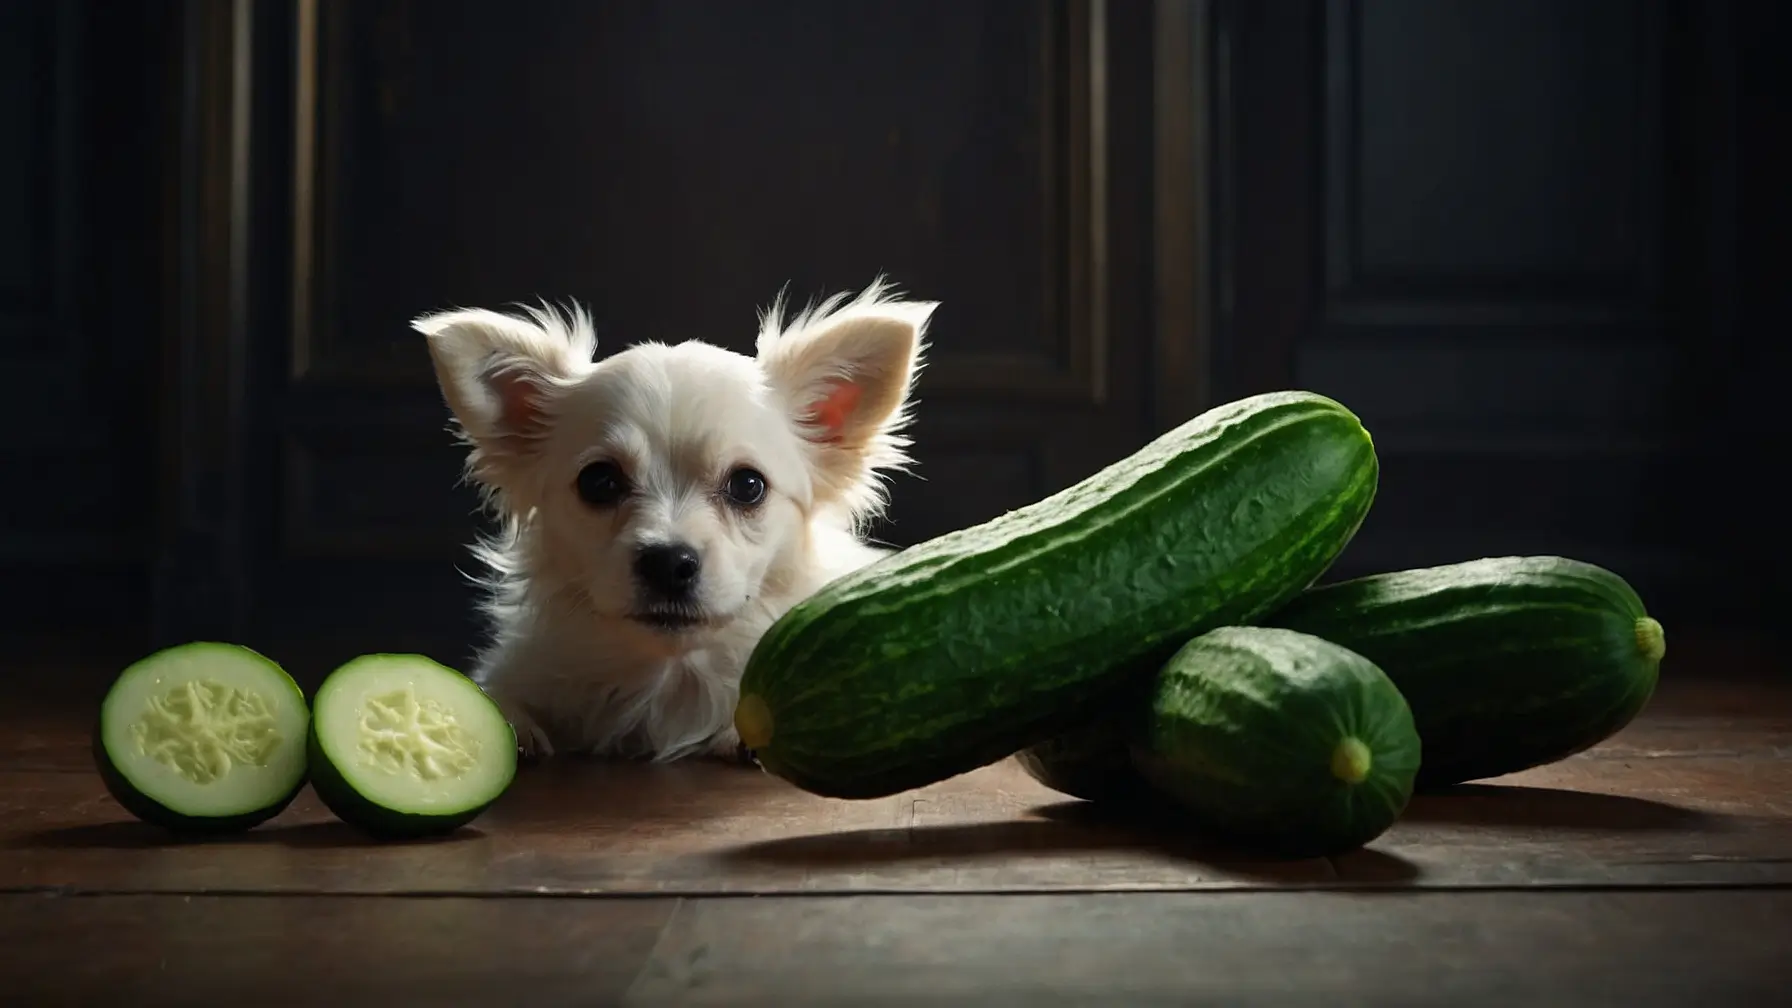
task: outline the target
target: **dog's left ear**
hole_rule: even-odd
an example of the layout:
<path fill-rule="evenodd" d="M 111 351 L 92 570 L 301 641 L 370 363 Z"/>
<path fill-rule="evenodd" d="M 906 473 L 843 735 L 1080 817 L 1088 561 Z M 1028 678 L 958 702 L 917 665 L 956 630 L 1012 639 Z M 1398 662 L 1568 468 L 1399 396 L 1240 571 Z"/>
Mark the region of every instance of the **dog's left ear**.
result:
<path fill-rule="evenodd" d="M 761 342 L 758 359 L 771 385 L 781 393 L 792 412 L 792 418 L 809 444 L 822 495 L 847 499 L 856 508 L 876 495 L 869 478 L 875 470 L 905 463 L 907 439 L 900 434 L 908 422 L 908 401 L 913 381 L 921 365 L 926 327 L 937 303 L 889 301 L 854 307 L 799 329 Z"/>
<path fill-rule="evenodd" d="M 414 320 L 411 327 L 427 336 L 429 351 L 444 398 L 474 447 L 470 468 L 483 483 L 507 488 L 532 458 L 549 429 L 554 401 L 561 386 L 575 374 L 582 353 L 587 361 L 590 354 L 588 326 L 565 325 L 544 313 L 535 313 L 534 321 L 479 309 L 434 313 Z"/>

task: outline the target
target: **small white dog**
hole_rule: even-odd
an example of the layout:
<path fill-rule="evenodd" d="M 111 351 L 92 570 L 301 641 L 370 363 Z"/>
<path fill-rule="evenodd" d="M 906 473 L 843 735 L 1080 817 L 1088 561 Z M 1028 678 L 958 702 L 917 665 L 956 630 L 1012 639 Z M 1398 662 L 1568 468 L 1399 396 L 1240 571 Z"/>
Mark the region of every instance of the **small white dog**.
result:
<path fill-rule="evenodd" d="M 883 473 L 906 466 L 910 396 L 935 303 L 900 300 L 881 279 L 853 300 L 839 294 L 785 321 L 782 296 L 761 317 L 756 360 L 700 341 L 637 344 L 598 363 L 589 316 L 532 309 L 523 317 L 475 309 L 430 314 L 412 322 L 426 336 L 440 387 L 470 449 L 468 470 L 503 523 L 500 535 L 476 548 L 491 571 L 485 610 L 494 631 L 472 674 L 506 710 L 526 757 L 564 751 L 667 761 L 694 754 L 740 757 L 732 716 L 745 661 L 774 619 L 824 584 L 887 553 L 861 538 L 866 524 L 884 505 Z"/>

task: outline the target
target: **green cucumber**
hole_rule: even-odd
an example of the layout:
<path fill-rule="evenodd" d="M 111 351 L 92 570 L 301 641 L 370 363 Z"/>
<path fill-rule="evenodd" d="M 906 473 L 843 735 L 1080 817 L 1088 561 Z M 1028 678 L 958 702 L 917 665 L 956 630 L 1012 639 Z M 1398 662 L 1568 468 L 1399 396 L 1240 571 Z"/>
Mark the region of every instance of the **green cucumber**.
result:
<path fill-rule="evenodd" d="M 1047 787 L 1072 797 L 1094 802 L 1118 804 L 1136 801 L 1146 789 L 1132 763 L 1128 747 L 1128 727 L 1125 715 L 1134 712 L 1129 700 L 1114 703 L 1114 709 L 1104 716 L 1026 748 L 1015 754 L 1015 761 L 1032 778 Z"/>
<path fill-rule="evenodd" d="M 981 524 L 911 547 L 832 582 L 776 620 L 757 644 L 743 673 L 734 725 L 764 769 L 818 795 L 842 798 L 872 798 L 916 788 L 994 763 L 1067 728 L 1195 634 L 1219 625 L 1248 622 L 1286 603 L 1325 571 L 1354 535 L 1374 499 L 1380 469 L 1370 437 L 1352 411 L 1321 395 L 1295 391 L 1259 395 L 1210 410 L 1066 490 Z"/>
<path fill-rule="evenodd" d="M 1186 643 L 1159 671 L 1131 748 L 1135 767 L 1154 790 L 1186 811 L 1194 822 L 1213 835 L 1269 853 L 1300 857 L 1326 856 L 1362 847 L 1394 825 L 1408 804 L 1421 761 L 1421 741 L 1407 702 L 1391 680 L 1369 659 L 1320 638 L 1283 629 L 1233 626 L 1215 629 Z"/>
<path fill-rule="evenodd" d="M 1630 723 L 1653 695 L 1666 643 L 1663 630 L 1625 579 L 1596 565 L 1556 556 L 1518 556 L 1378 574 L 1313 588 L 1265 621 L 1323 637 L 1366 656 L 1383 668 L 1407 697 L 1427 747 L 1417 786 L 1427 790 L 1507 774 L 1560 760 L 1602 742 Z"/>
<path fill-rule="evenodd" d="M 334 670 L 319 688 L 314 699 L 309 745 L 313 790 L 337 818 L 377 838 L 404 838 L 446 833 L 472 822 L 506 792 L 515 775 L 518 754 L 516 734 L 496 703 L 471 679 L 424 656 L 405 654 L 376 654 L 359 657 Z"/>
<path fill-rule="evenodd" d="M 303 692 L 279 664 L 247 648 L 228 643 L 196 642 L 164 649 L 137 661 L 121 672 L 102 700 L 92 740 L 92 758 L 108 792 L 124 809 L 145 822 L 182 834 L 222 834 L 248 830 L 284 811 L 304 786 L 307 766 L 305 744 L 309 715 Z"/>

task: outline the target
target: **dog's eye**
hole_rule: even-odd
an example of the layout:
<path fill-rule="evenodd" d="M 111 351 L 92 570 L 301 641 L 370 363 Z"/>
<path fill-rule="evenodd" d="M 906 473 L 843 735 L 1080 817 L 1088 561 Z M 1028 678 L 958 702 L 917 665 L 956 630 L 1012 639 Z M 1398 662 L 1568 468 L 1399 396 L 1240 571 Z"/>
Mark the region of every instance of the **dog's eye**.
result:
<path fill-rule="evenodd" d="M 576 482 L 577 493 L 584 502 L 594 507 L 606 507 L 616 504 L 628 491 L 627 480 L 619 466 L 609 461 L 596 461 L 587 465 L 579 471 Z"/>
<path fill-rule="evenodd" d="M 731 473 L 725 486 L 725 491 L 730 501 L 740 506 L 751 506 L 760 503 L 765 497 L 767 490 L 767 483 L 765 477 L 757 471 L 750 468 L 741 467 Z"/>

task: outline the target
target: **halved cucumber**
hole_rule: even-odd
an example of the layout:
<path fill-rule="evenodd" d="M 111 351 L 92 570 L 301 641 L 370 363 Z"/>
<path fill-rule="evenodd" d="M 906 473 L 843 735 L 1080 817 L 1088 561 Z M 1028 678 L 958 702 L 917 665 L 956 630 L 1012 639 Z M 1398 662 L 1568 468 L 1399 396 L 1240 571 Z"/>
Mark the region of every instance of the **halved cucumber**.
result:
<path fill-rule="evenodd" d="M 227 643 L 197 642 L 161 650 L 125 668 L 102 701 L 93 737 L 93 757 L 108 791 L 125 809 L 144 821 L 181 833 L 224 833 L 250 829 L 284 811 L 304 785 L 307 767 L 305 743 L 309 714 L 302 691 L 277 663 L 247 648 Z"/>
<path fill-rule="evenodd" d="M 374 654 L 354 659 L 330 673 L 315 695 L 308 746 L 313 790 L 339 819 L 378 837 L 415 837 L 452 831 L 476 818 L 509 788 L 517 765 L 517 737 L 495 702 L 471 679 L 428 658 L 409 654 Z"/>

